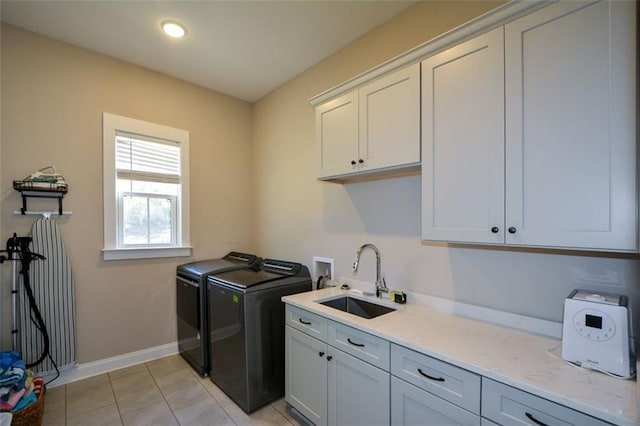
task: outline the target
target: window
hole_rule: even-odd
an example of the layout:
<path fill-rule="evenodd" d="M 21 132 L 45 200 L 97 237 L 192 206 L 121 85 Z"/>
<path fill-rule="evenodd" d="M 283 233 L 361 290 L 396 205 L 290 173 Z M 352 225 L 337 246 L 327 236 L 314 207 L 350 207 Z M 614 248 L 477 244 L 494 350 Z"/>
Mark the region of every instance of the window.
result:
<path fill-rule="evenodd" d="M 189 256 L 191 252 L 189 245 L 189 205 L 188 201 L 189 177 L 188 173 L 189 135 L 187 131 L 110 114 L 103 113 L 104 226 L 104 260 L 180 256 Z"/>

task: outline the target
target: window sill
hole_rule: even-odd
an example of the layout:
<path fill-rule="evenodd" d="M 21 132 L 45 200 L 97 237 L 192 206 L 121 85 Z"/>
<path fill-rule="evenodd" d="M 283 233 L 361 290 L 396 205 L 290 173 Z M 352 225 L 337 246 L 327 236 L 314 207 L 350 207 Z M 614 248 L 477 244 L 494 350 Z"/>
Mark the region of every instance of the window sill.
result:
<path fill-rule="evenodd" d="M 142 259 L 177 257 L 186 257 L 191 256 L 192 248 L 191 246 L 185 246 L 183 247 L 168 247 L 146 248 L 129 248 L 107 249 L 102 249 L 104 261 L 115 260 Z"/>

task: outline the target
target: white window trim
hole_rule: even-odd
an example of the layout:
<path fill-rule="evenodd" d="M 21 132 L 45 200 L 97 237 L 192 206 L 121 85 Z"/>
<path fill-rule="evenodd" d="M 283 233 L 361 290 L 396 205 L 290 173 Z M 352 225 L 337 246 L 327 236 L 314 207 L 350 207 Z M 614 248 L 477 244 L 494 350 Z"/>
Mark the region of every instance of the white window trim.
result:
<path fill-rule="evenodd" d="M 104 214 L 104 239 L 103 256 L 104 260 L 142 259 L 147 258 L 180 257 L 191 255 L 189 213 L 189 135 L 188 131 L 112 114 L 104 112 L 103 117 L 103 192 Z M 118 213 L 116 189 L 115 150 L 116 131 L 147 135 L 179 142 L 181 149 L 181 181 L 182 185 L 181 206 L 177 213 L 180 226 L 177 230 L 178 245 L 169 247 L 119 248 L 117 244 L 117 217 Z"/>

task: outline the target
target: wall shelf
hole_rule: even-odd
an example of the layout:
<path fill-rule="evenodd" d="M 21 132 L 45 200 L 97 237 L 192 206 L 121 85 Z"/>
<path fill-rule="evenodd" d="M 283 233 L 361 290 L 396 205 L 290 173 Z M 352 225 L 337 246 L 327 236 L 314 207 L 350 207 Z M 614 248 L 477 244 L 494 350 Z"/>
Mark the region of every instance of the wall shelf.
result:
<path fill-rule="evenodd" d="M 68 191 L 68 186 L 65 184 L 59 184 L 53 183 L 49 184 L 45 184 L 24 180 L 26 181 L 13 181 L 13 186 L 16 191 L 20 192 L 22 200 L 22 206 L 19 212 L 14 212 L 14 214 L 27 215 L 43 215 L 47 214 L 70 215 L 72 212 L 64 212 L 62 201 L 65 195 Z M 58 199 L 58 208 L 57 212 L 29 211 L 27 207 L 27 198 L 43 198 Z"/>
<path fill-rule="evenodd" d="M 69 211 L 61 211 L 63 212 L 55 211 L 32 211 L 24 210 L 26 211 L 19 210 L 21 211 L 14 211 L 13 214 L 17 216 L 42 216 L 46 218 L 50 218 L 52 216 L 71 216 L 73 212 Z"/>

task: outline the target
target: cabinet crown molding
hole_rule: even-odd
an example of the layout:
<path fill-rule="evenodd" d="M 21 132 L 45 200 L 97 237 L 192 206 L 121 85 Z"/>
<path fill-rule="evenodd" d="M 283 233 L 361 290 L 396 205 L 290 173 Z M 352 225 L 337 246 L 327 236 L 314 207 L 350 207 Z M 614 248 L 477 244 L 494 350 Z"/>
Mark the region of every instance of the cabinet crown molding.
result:
<path fill-rule="evenodd" d="M 517 18 L 554 2 L 553 0 L 514 0 L 490 11 L 476 18 L 450 30 L 387 61 L 344 82 L 316 95 L 308 100 L 314 107 L 326 102 L 366 83 L 411 64 L 416 63 L 453 45 L 511 21 Z"/>

